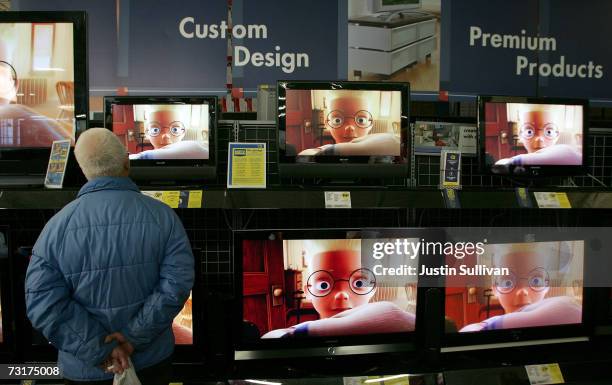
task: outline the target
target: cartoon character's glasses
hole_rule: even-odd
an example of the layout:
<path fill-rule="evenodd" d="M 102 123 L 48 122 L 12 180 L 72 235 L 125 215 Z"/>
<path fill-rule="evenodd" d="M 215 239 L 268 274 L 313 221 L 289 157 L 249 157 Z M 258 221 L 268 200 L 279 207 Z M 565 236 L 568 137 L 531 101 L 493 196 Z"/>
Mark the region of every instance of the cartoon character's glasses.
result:
<path fill-rule="evenodd" d="M 373 272 L 365 268 L 355 270 L 351 273 L 348 279 L 335 279 L 329 271 L 323 270 L 314 271 L 308 278 L 307 283 L 307 289 L 309 293 L 316 297 L 324 297 L 331 293 L 337 282 L 344 281 L 348 282 L 348 286 L 352 292 L 358 295 L 366 295 L 372 292 L 376 286 L 376 278 Z"/>
<path fill-rule="evenodd" d="M 537 136 L 542 136 L 546 139 L 552 140 L 557 138 L 560 133 L 556 125 L 552 123 L 548 123 L 538 130 L 530 123 L 526 123 L 521 126 L 520 132 L 520 136 L 524 139 L 528 140 L 533 139 L 538 131 L 543 132 Z"/>
<path fill-rule="evenodd" d="M 364 129 L 370 128 L 373 124 L 373 119 L 372 115 L 369 111 L 363 110 L 358 111 L 354 116 L 345 116 L 341 111 L 337 110 L 332 110 L 327 116 L 326 124 L 332 129 L 337 129 L 342 128 L 346 121 L 346 120 L 353 119 L 357 127 Z"/>
<path fill-rule="evenodd" d="M 179 136 L 183 135 L 186 131 L 186 129 L 182 122 L 178 121 L 172 121 L 169 126 L 165 127 L 161 126 L 158 122 L 151 122 L 146 129 L 146 134 L 152 137 L 155 137 L 161 134 L 164 127 L 171 135 L 175 136 Z"/>
<path fill-rule="evenodd" d="M 495 277 L 494 284 L 497 291 L 503 294 L 511 293 L 516 287 L 520 279 L 521 280 L 527 280 L 529 288 L 537 292 L 542 291 L 549 287 L 550 283 L 548 272 L 543 268 L 539 267 L 532 270 L 527 277 L 520 277 L 513 273 L 512 271 L 510 275 L 499 276 Z"/>

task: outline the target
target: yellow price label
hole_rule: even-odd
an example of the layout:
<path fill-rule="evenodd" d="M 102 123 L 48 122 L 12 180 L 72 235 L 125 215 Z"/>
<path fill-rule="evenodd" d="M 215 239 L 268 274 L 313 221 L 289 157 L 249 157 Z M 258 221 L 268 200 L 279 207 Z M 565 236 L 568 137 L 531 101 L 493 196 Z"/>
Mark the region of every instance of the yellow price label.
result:
<path fill-rule="evenodd" d="M 190 190 L 189 193 L 188 203 L 187 207 L 190 208 L 200 208 L 202 207 L 202 203 L 203 191 L 201 190 Z"/>
<path fill-rule="evenodd" d="M 558 363 L 553 363 L 549 364 L 531 365 L 526 365 L 525 367 L 528 377 L 530 381 L 531 385 L 539 385 L 560 384 L 565 383 L 561 370 Z"/>

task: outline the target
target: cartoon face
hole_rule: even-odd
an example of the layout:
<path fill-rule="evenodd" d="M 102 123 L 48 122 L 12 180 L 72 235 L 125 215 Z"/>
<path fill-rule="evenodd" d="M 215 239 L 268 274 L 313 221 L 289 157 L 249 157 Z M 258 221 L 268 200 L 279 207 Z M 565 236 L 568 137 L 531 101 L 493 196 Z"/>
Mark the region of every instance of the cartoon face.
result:
<path fill-rule="evenodd" d="M 367 269 L 361 268 L 361 256 L 358 251 L 350 250 L 337 250 L 319 253 L 312 257 L 309 269 L 309 274 L 304 290 L 321 318 L 329 318 L 339 313 L 368 303 L 375 292 L 376 279 L 373 273 Z"/>
<path fill-rule="evenodd" d="M 330 101 L 330 111 L 326 118 L 326 124 L 330 132 L 336 143 L 342 143 L 349 142 L 356 138 L 363 137 L 369 133 L 373 125 L 373 118 L 371 113 L 369 112 L 370 108 L 366 99 L 353 96 L 340 97 Z"/>
<path fill-rule="evenodd" d="M 181 120 L 181 116 L 177 112 L 169 110 L 159 110 L 151 113 L 145 129 L 145 134 L 155 149 L 158 149 L 174 143 L 179 142 L 184 138 L 186 131 L 185 125 Z"/>
<path fill-rule="evenodd" d="M 524 146 L 529 153 L 535 152 L 543 148 L 556 144 L 560 134 L 559 122 L 554 113 L 543 111 L 525 111 L 520 114 L 519 129 L 519 136 Z"/>
<path fill-rule="evenodd" d="M 506 313 L 510 313 L 518 310 L 526 306 L 540 301 L 544 299 L 549 289 L 549 275 L 545 267 L 547 264 L 547 257 L 535 252 L 523 251 L 518 252 L 511 252 L 500 257 L 499 267 L 507 267 L 510 271 L 509 275 L 495 277 L 494 283 L 492 288 L 499 300 Z"/>

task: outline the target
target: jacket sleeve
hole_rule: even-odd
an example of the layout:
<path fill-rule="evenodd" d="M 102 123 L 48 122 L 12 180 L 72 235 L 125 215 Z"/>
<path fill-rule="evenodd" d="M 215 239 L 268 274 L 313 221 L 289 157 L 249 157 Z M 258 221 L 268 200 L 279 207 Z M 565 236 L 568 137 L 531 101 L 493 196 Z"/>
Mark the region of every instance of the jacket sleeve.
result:
<path fill-rule="evenodd" d="M 34 328 L 38 329 L 58 349 L 69 353 L 78 358 L 90 366 L 97 366 L 105 360 L 117 344 L 116 342 L 105 344 L 104 339 L 110 332 L 106 330 L 102 324 L 92 317 L 86 309 L 72 298 L 63 276 L 56 265 L 52 262 L 36 255 L 32 255 L 27 271 L 25 287 L 27 314 Z"/>
<path fill-rule="evenodd" d="M 194 280 L 194 259 L 189 241 L 183 226 L 176 214 L 172 211 L 172 224 L 170 234 L 165 249 L 160 268 L 160 281 L 154 291 L 145 301 L 141 308 L 128 323 L 126 327 L 120 331 L 134 347 L 137 351 L 145 348 L 161 333 L 172 325 L 173 320 L 183 307 L 193 286 Z"/>

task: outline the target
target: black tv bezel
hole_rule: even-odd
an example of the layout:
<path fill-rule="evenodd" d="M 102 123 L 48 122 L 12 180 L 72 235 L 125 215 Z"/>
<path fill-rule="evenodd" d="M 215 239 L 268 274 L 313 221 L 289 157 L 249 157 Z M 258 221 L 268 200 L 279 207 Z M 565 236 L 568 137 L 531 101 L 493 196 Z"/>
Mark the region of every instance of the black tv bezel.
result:
<path fill-rule="evenodd" d="M 73 27 L 74 76 L 75 130 L 75 142 L 78 137 L 87 127 L 89 108 L 89 102 L 87 40 L 87 14 L 83 11 L 9 11 L 0 13 L 0 23 L 72 23 Z M 45 175 L 51 147 L 47 148 L 35 147 L 8 147 L 0 148 L 0 175 Z"/>
<path fill-rule="evenodd" d="M 403 353 L 409 354 L 417 352 L 425 343 L 425 330 L 428 325 L 435 324 L 440 320 L 426 320 L 426 298 L 428 287 L 425 281 L 419 280 L 417 287 L 417 297 L 415 331 L 400 333 L 346 336 L 329 338 L 315 338 L 293 339 L 282 338 L 272 339 L 261 339 L 256 343 L 243 342 L 240 332 L 233 332 L 234 360 L 239 361 L 247 360 L 276 359 L 295 357 L 306 357 L 330 359 L 340 356 Z M 341 228 L 332 229 L 300 229 L 238 230 L 233 232 L 234 266 L 234 302 L 233 330 L 241 331 L 243 327 L 243 295 L 242 242 L 250 240 L 269 240 L 271 235 L 281 242 L 285 239 L 345 239 L 348 233 L 364 235 L 374 238 L 373 234 L 381 235 L 381 237 L 416 238 L 444 236 L 440 229 L 432 228 L 363 228 L 359 229 Z M 420 257 L 419 266 L 431 262 Z"/>
<path fill-rule="evenodd" d="M 536 97 L 502 96 L 479 95 L 477 99 L 478 111 L 478 118 L 477 127 L 479 131 L 480 149 L 479 153 L 481 169 L 487 174 L 514 177 L 523 177 L 532 178 L 552 176 L 562 176 L 581 175 L 585 174 L 588 161 L 588 145 L 589 127 L 588 123 L 589 103 L 588 99 L 558 98 Z M 492 172 L 492 165 L 487 165 L 486 148 L 485 109 L 485 103 L 516 103 L 539 104 L 578 105 L 583 106 L 582 160 L 582 165 L 552 165 L 530 166 L 524 167 L 526 172 L 516 173 L 511 172 L 505 173 Z"/>
<path fill-rule="evenodd" d="M 285 176 L 326 177 L 339 179 L 348 178 L 373 178 L 396 177 L 408 177 L 410 165 L 411 131 L 410 133 L 410 84 L 406 82 L 343 81 L 334 81 L 324 80 L 314 81 L 281 80 L 277 81 L 277 111 L 276 122 L 278 130 L 279 164 L 280 173 Z M 402 154 L 392 163 L 368 163 L 373 158 L 378 156 L 330 156 L 312 157 L 314 161 L 300 162 L 298 155 L 290 156 L 286 154 L 286 122 L 285 117 L 287 89 L 300 90 L 332 90 L 336 89 L 355 90 L 390 91 L 400 91 L 402 100 L 400 125 L 401 139 L 400 149 Z"/>
<path fill-rule="evenodd" d="M 112 132 L 113 121 L 112 116 L 112 104 L 129 105 L 174 104 L 209 104 L 209 159 L 175 159 L 153 160 L 130 160 L 130 176 L 138 180 L 150 180 L 157 179 L 161 182 L 174 179 L 181 180 L 208 179 L 216 177 L 217 154 L 216 137 L 218 114 L 218 98 L 214 96 L 201 96 L 185 95 L 181 96 L 104 96 L 104 127 Z"/>
<path fill-rule="evenodd" d="M 593 313 L 596 307 L 596 288 L 590 287 L 583 287 L 582 316 L 582 323 L 493 330 L 486 330 L 474 332 L 444 332 L 442 342 L 443 353 L 445 349 L 470 350 L 493 349 L 517 346 L 527 346 L 547 344 L 558 342 L 574 342 L 585 341 L 592 335 L 594 318 Z M 470 232 L 480 239 L 488 238 L 488 244 L 526 243 L 524 239 L 519 239 L 508 233 L 492 236 L 488 229 L 481 228 Z M 533 243 L 561 241 L 581 241 L 574 238 L 560 230 L 556 233 L 546 232 L 538 232 L 538 228 L 533 228 L 529 231 L 537 236 Z M 592 259 L 588 255 L 587 240 L 585 239 L 583 266 L 583 277 L 587 277 L 587 272 L 594 268 Z"/>

